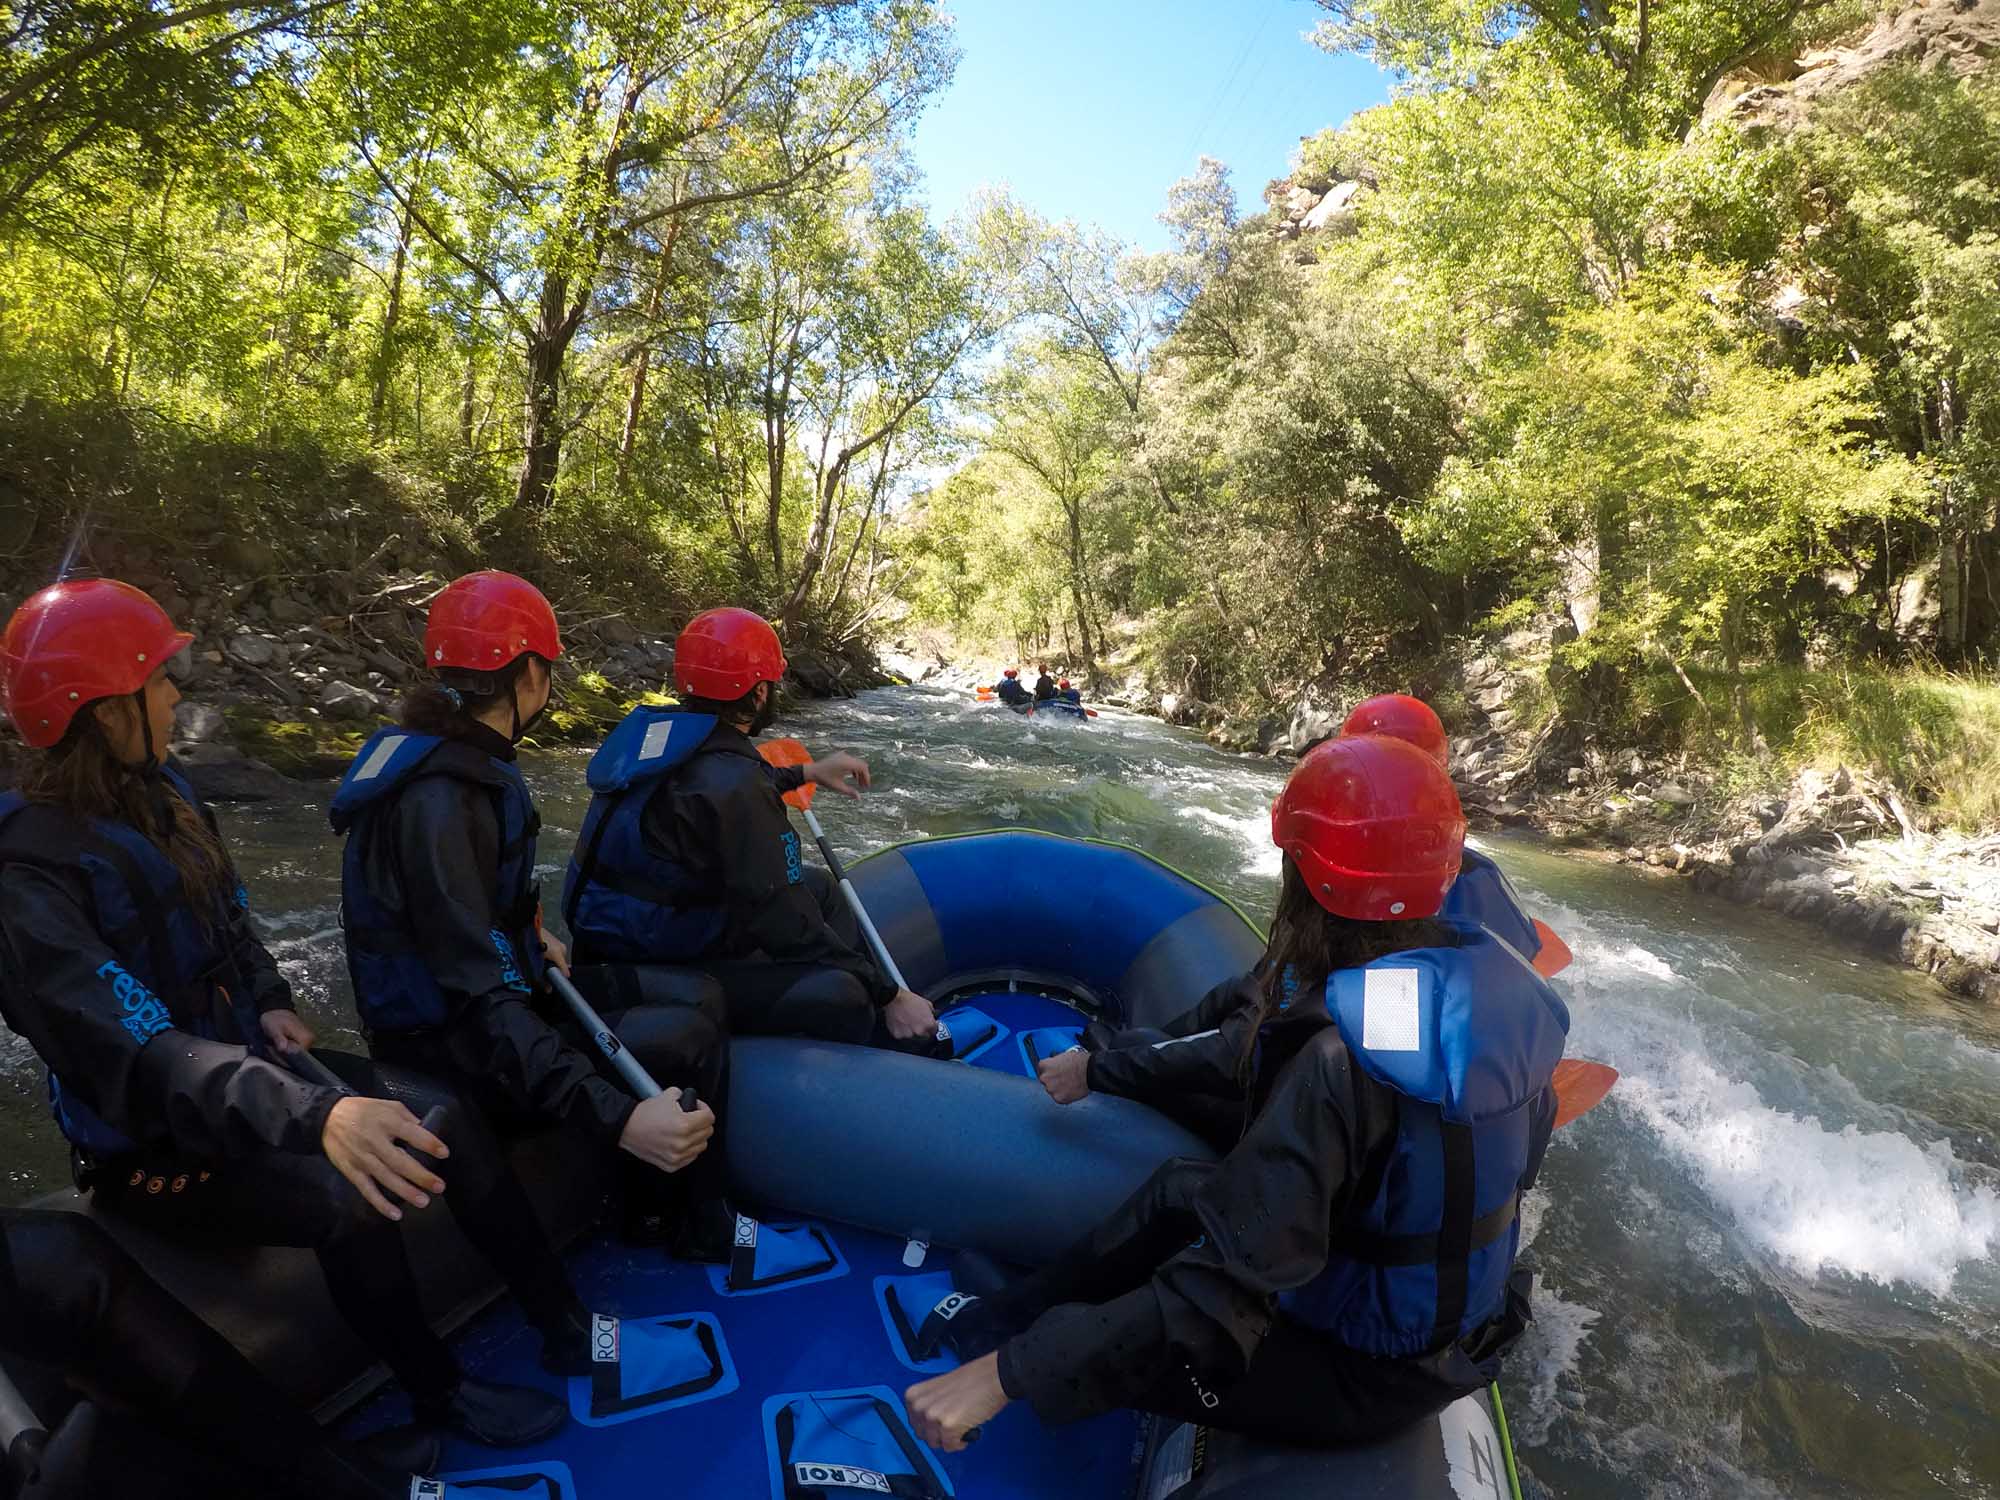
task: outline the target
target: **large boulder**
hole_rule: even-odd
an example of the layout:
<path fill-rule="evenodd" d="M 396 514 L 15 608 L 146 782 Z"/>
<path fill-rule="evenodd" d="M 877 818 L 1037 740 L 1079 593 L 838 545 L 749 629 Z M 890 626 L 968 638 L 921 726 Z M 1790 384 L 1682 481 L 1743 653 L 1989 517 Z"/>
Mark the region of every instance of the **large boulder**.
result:
<path fill-rule="evenodd" d="M 206 743 L 186 746 L 176 757 L 198 795 L 209 802 L 255 802 L 291 800 L 300 796 L 300 786 L 265 763 L 247 756 L 231 745 Z"/>
<path fill-rule="evenodd" d="M 1741 126 L 1792 130 L 1805 123 L 1815 102 L 1833 92 L 1862 83 L 1892 65 L 1912 63 L 1925 72 L 1942 69 L 1959 77 L 1983 69 L 2000 55 L 2000 0 L 1918 0 L 1830 47 L 1806 53 L 1774 79 L 1769 71 L 1732 73 L 1716 83 L 1703 108 L 1704 123 L 1726 120 Z"/>
<path fill-rule="evenodd" d="M 233 662 L 253 667 L 268 667 L 284 659 L 288 653 L 280 642 L 272 637 L 244 629 L 231 634 L 224 642 L 224 652 Z"/>
<path fill-rule="evenodd" d="M 335 678 L 324 685 L 319 694 L 319 706 L 326 716 L 333 719 L 362 721 L 377 719 L 383 715 L 383 701 L 378 695 L 367 689 Z"/>
<path fill-rule="evenodd" d="M 175 708 L 173 739 L 176 744 L 190 744 L 210 742 L 222 739 L 226 735 L 227 725 L 221 710 L 211 704 L 183 700 Z"/>

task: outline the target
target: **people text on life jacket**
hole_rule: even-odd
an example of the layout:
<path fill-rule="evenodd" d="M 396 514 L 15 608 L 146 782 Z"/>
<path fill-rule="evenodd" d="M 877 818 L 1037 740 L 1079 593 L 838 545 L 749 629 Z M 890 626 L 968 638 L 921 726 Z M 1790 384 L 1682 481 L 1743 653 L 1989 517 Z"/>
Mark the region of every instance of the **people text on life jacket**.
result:
<path fill-rule="evenodd" d="M 781 797 L 807 781 L 852 797 L 871 784 L 867 765 L 852 755 L 834 754 L 802 767 L 773 768 L 758 755 L 753 739 L 772 724 L 786 658 L 770 624 L 749 610 L 725 607 L 700 614 L 680 633 L 674 654 L 679 708 L 637 710 L 613 732 L 591 763 L 593 798 L 578 839 L 563 898 L 579 961 L 696 965 L 723 985 L 732 1031 L 741 1034 L 804 1034 L 835 1040 L 929 1047 L 936 1036 L 936 1017 L 927 999 L 896 986 L 864 947 L 854 919 L 827 873 L 810 864 Z"/>
<path fill-rule="evenodd" d="M 1561 972 L 1573 959 L 1568 947 L 1545 922 L 1528 916 L 1518 895 L 1498 865 L 1485 853 L 1467 848 L 1461 873 L 1446 900 L 1443 915 L 1458 922 L 1482 926 L 1515 948 L 1546 978 Z M 1364 700 L 1348 716 L 1341 735 L 1384 735 L 1412 743 L 1449 773 L 1449 740 L 1436 713 L 1425 702 L 1405 694 L 1384 694 Z"/>
<path fill-rule="evenodd" d="M 210 814 L 165 752 L 179 695 L 166 666 L 190 641 L 144 593 L 111 580 L 58 583 L 20 606 L 0 641 L 0 667 L 11 721 L 31 748 L 18 790 L 0 797 L 0 1013 L 48 1065 L 50 1105 L 97 1211 L 129 1218 L 173 1239 L 314 1249 L 336 1309 L 407 1387 L 423 1420 L 496 1445 L 537 1441 L 567 1420 L 563 1405 L 538 1391 L 468 1378 L 428 1325 L 395 1221 L 442 1193 L 449 1137 L 452 1211 L 470 1238 L 505 1269 L 515 1267 L 520 1228 L 492 1184 L 498 1154 L 454 1117 L 455 1102 L 418 1081 L 332 1051 L 312 1054 L 343 1087 L 305 1082 L 283 1062 L 316 1042 L 250 921 L 247 895 Z"/>
<path fill-rule="evenodd" d="M 214 1500 L 219 1476 L 230 1494 L 295 1495 L 303 1500 L 410 1500 L 415 1480 L 437 1472 L 440 1441 L 397 1428 L 372 1442 L 344 1443 L 278 1390 L 231 1345 L 164 1290 L 96 1223 L 82 1214 L 55 1210 L 0 1209 L 0 1353 L 52 1370 L 73 1390 L 90 1393 L 27 1453 L 21 1436 L 14 1436 L 6 1459 L 33 1472 L 22 1496 L 143 1496 L 153 1500 Z M 0 1475 L 0 1494 L 16 1493 Z"/>
<path fill-rule="evenodd" d="M 426 625 L 424 655 L 434 679 L 405 700 L 401 725 L 378 732 L 360 751 L 332 801 L 332 825 L 348 838 L 343 861 L 343 916 L 357 1008 L 375 1056 L 446 1079 L 502 1130 L 559 1122 L 646 1165 L 627 1188 L 650 1199 L 645 1217 L 693 1220 L 687 1176 L 667 1183 L 661 1174 L 693 1173 L 706 1189 L 698 1200 L 713 1256 L 734 1217 L 723 1201 L 718 1156 L 698 1170 L 716 1127 L 725 1042 L 719 1004 L 705 1002 L 699 977 L 687 976 L 655 1007 L 638 988 L 612 1024 L 666 1089 L 645 1102 L 627 1092 L 576 1023 L 546 998 L 546 969 L 569 967 L 564 948 L 542 930 L 536 867 L 540 818 L 517 761 L 517 742 L 547 707 L 561 644 L 554 613 L 538 589 L 512 574 L 481 572 L 458 579 L 433 600 Z M 569 1352 L 587 1346 L 587 1317 L 573 1297 L 545 1312 L 544 1346 Z M 696 1087 L 700 1103 L 684 1110 L 679 1088 Z"/>
<path fill-rule="evenodd" d="M 1239 1135 L 1219 1163 L 1170 1162 L 1068 1255 L 1044 1270 L 954 1310 L 950 1325 L 965 1365 L 905 1393 L 918 1435 L 949 1452 L 1011 1400 L 1027 1399 L 1046 1422 L 1071 1421 L 1124 1405 L 1298 1445 L 1336 1446 L 1391 1433 L 1487 1383 L 1526 1321 L 1526 1288 L 1515 1272 L 1519 1195 L 1533 1183 L 1555 1116 L 1552 1076 L 1568 1027 L 1564 1005 L 1516 953 L 1487 934 L 1437 918 L 1459 863 L 1465 824 L 1449 779 L 1431 759 L 1397 739 L 1367 735 L 1325 743 L 1296 768 L 1273 809 L 1273 840 L 1283 852 L 1283 884 L 1270 943 L 1257 968 L 1214 992 L 1168 1035 L 1109 1053 L 1072 1052 L 1043 1061 L 1041 1082 L 1059 1102 L 1101 1087 L 1151 1101 L 1195 1091 L 1236 1106 Z"/>

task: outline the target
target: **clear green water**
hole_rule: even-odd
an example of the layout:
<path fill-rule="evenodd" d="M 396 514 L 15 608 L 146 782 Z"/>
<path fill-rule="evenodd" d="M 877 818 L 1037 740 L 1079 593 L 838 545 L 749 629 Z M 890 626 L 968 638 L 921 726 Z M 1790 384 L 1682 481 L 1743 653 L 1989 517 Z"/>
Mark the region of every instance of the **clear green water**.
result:
<path fill-rule="evenodd" d="M 1678 885 L 1508 840 L 1490 843 L 1535 911 L 1566 937 L 1579 957 L 1559 983 L 1573 1007 L 1572 1053 L 1610 1061 L 1625 1075 L 1608 1104 L 1561 1135 L 1528 1221 L 1543 1280 L 1537 1322 L 1503 1381 L 1529 1487 L 1563 1497 L 2000 1496 L 2000 1016 L 1953 1004 L 1927 982 L 1842 950 L 1802 929 L 1699 896 Z M 803 710 L 783 727 L 817 749 L 856 748 L 875 765 L 877 791 L 858 806 L 821 798 L 822 821 L 845 856 L 909 838 L 1007 823 L 1133 842 L 1223 891 L 1259 918 L 1269 910 L 1276 869 L 1265 820 L 1284 767 L 1228 755 L 1153 721 L 1036 722 L 914 688 Z M 308 1013 L 329 1039 L 355 1047 L 336 925 L 338 858 L 318 801 L 294 807 L 229 810 L 224 817 L 268 934 Z M 42 1116 L 40 1075 L 17 1041 L 0 1033 L 0 1118 L 14 1198 L 63 1182 L 62 1151 Z M 553 892 L 584 804 L 581 752 L 528 757 L 545 818 L 545 878 Z"/>

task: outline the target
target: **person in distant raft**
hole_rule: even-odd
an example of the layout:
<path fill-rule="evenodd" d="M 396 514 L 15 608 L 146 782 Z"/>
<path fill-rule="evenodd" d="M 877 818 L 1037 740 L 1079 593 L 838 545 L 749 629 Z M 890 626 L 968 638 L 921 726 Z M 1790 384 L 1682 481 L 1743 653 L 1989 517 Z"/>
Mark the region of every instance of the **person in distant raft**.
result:
<path fill-rule="evenodd" d="M 1542 921 L 1528 916 L 1510 882 L 1491 857 L 1468 847 L 1459 876 L 1447 898 L 1441 914 L 1451 920 L 1483 926 L 1518 950 L 1544 977 L 1553 977 L 1569 965 L 1573 954 L 1560 937 Z M 1422 700 L 1402 694 L 1386 694 L 1367 699 L 1355 708 L 1342 726 L 1342 737 L 1377 733 L 1412 743 L 1449 773 L 1449 740 L 1435 712 Z"/>
<path fill-rule="evenodd" d="M 542 1276 L 533 1239 L 521 1232 L 525 1202 L 471 1114 L 426 1081 L 331 1051 L 312 1054 L 353 1093 L 298 1078 L 284 1063 L 315 1044 L 284 979 L 251 927 L 246 896 L 211 815 L 171 761 L 162 761 L 179 695 L 165 667 L 191 641 L 146 594 L 121 582 L 97 580 L 57 583 L 20 606 L 0 640 L 0 671 L 11 721 L 31 749 L 18 791 L 0 796 L 0 1013 L 48 1065 L 51 1110 L 72 1148 L 74 1177 L 101 1211 L 194 1244 L 299 1246 L 316 1252 L 335 1308 L 410 1392 L 419 1420 L 499 1447 L 536 1442 L 565 1423 L 566 1406 L 542 1392 L 467 1377 L 427 1322 L 395 1220 L 443 1192 L 462 1230 L 520 1289 Z"/>
<path fill-rule="evenodd" d="M 1059 681 L 1057 685 L 1058 689 L 1057 696 L 1060 701 L 1075 707 L 1081 708 L 1081 695 L 1080 690 L 1073 688 L 1069 680 L 1065 678 Z"/>
<path fill-rule="evenodd" d="M 546 966 L 568 967 L 562 946 L 542 933 L 535 868 L 539 816 L 516 762 L 516 745 L 548 705 L 561 644 L 554 613 L 537 588 L 512 574 L 480 571 L 452 582 L 432 600 L 423 647 L 434 680 L 406 696 L 399 727 L 380 730 L 360 751 L 332 801 L 331 823 L 348 838 L 343 861 L 343 914 L 356 1004 L 375 1056 L 446 1080 L 505 1131 L 544 1121 L 565 1124 L 625 1158 L 628 1227 L 654 1226 L 676 1254 L 699 1259 L 726 1259 L 733 1214 L 721 1197 L 720 1153 L 709 1153 L 726 1051 L 718 996 L 701 976 L 663 976 L 659 985 L 601 997 L 606 1021 L 666 1090 L 644 1102 L 626 1092 L 576 1022 L 547 1008 Z M 544 1335 L 544 1365 L 558 1373 L 587 1373 L 589 1319 L 564 1280 L 526 1308 Z M 681 1087 L 698 1090 L 693 1109 L 682 1108 Z"/>
<path fill-rule="evenodd" d="M 80 1214 L 54 1210 L 0 1209 L 0 1352 L 31 1361 L 61 1377 L 63 1391 L 29 1395 L 40 1417 L 59 1418 L 39 1440 L 18 1437 L 5 1457 L 18 1489 L 0 1473 L 0 1494 L 16 1500 L 96 1500 L 121 1494 L 157 1500 L 212 1500 L 235 1495 L 289 1496 L 307 1500 L 413 1500 L 438 1463 L 441 1441 L 400 1427 L 357 1445 L 342 1442 L 274 1388 L 236 1349 L 163 1289 L 97 1224 Z"/>
<path fill-rule="evenodd" d="M 1045 665 L 1038 665 L 1038 677 L 1033 692 L 1034 700 L 1038 703 L 1050 701 L 1058 697 L 1058 688 Z"/>
<path fill-rule="evenodd" d="M 1006 668 L 994 689 L 1001 702 L 1010 707 L 1021 707 L 1032 703 L 1033 698 L 1019 680 L 1018 668 Z"/>
<path fill-rule="evenodd" d="M 1330 1447 L 1380 1438 L 1487 1384 L 1527 1321 L 1528 1274 L 1516 1272 L 1519 1195 L 1534 1182 L 1557 1112 L 1552 1080 L 1569 1021 L 1563 1003 L 1514 951 L 1485 932 L 1436 919 L 1459 864 L 1465 824 L 1452 784 L 1432 760 L 1402 741 L 1370 735 L 1325 743 L 1297 766 L 1272 811 L 1273 840 L 1284 854 L 1281 892 L 1267 952 L 1255 969 L 1224 986 L 1234 1003 L 1220 1028 L 1158 1047 L 1128 1077 L 1135 1098 L 1193 1086 L 1240 1101 L 1241 1137 L 1219 1163 L 1171 1160 L 1082 1242 L 1046 1269 L 1006 1286 L 970 1256 L 958 1268 L 965 1297 L 931 1314 L 966 1364 L 905 1392 L 918 1436 L 947 1452 L 1013 1400 L 1028 1400 L 1044 1422 L 1061 1423 L 1128 1406 L 1289 1444 Z M 1063 1101 L 1088 1091 L 1081 1073 L 1055 1095 Z"/>
<path fill-rule="evenodd" d="M 683 702 L 679 709 L 639 708 L 615 730 L 590 764 L 592 798 L 569 870 L 563 905 L 579 964 L 694 964 L 721 982 L 733 1034 L 792 1034 L 932 1053 L 942 1046 L 930 1001 L 895 985 L 862 946 L 858 926 L 827 872 L 805 866 L 801 842 L 781 798 L 806 782 L 852 797 L 870 785 L 867 765 L 852 755 L 834 754 L 802 767 L 773 768 L 760 757 L 752 740 L 774 721 L 777 687 L 788 665 L 770 623 L 747 609 L 719 608 L 697 615 L 676 639 L 674 671 Z"/>

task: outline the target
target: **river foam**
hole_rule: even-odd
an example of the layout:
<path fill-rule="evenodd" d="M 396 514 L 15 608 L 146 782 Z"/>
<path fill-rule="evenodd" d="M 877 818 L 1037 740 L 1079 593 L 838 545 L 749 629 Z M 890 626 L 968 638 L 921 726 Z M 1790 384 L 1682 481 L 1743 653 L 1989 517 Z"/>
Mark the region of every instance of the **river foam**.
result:
<path fill-rule="evenodd" d="M 1949 1295 L 1962 1268 L 2000 1253 L 2000 1194 L 1954 1153 L 1949 1143 L 1855 1123 L 1828 1125 L 1813 1106 L 1838 1115 L 1853 1106 L 1852 1090 L 1834 1090 L 1823 1076 L 1803 1108 L 1781 1109 L 1768 1101 L 1731 1054 L 1739 1048 L 1747 1061 L 1756 1041 L 1735 1035 L 1735 1017 L 1704 1013 L 1700 988 L 1681 979 L 1667 959 L 1576 912 L 1559 909 L 1553 921 L 1577 953 L 1577 962 L 1558 982 L 1573 1002 L 1572 1053 L 1607 1060 L 1622 1071 L 1610 1103 L 1645 1126 L 1744 1240 L 1797 1275 L 1842 1274 L 1884 1284 L 1903 1283 L 1940 1297 Z"/>

